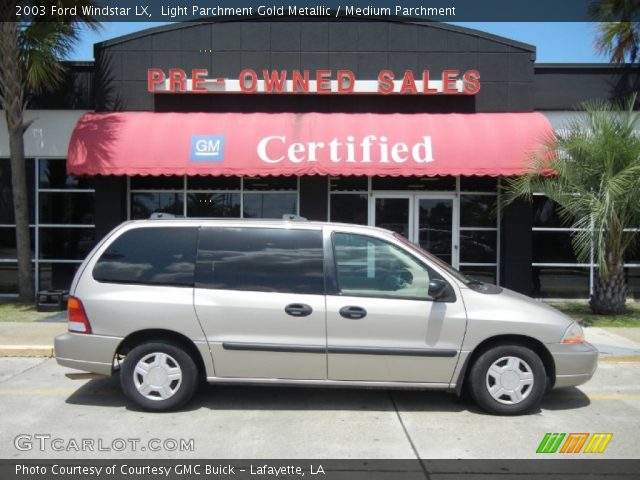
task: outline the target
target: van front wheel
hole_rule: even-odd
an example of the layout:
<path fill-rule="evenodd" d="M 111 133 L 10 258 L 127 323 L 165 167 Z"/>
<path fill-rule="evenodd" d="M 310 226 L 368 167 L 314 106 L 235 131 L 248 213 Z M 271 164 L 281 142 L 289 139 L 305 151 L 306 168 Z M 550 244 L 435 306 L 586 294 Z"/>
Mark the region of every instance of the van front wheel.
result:
<path fill-rule="evenodd" d="M 147 410 L 156 411 L 163 411 L 176 409 L 185 404 L 193 395 L 197 387 L 198 369 L 192 357 L 180 347 L 172 343 L 158 342 L 151 342 L 142 344 L 132 349 L 126 356 L 120 374 L 120 380 L 123 391 L 127 397 L 139 406 Z"/>
<path fill-rule="evenodd" d="M 491 349 L 481 354 L 471 368 L 469 381 L 470 393 L 477 404 L 484 410 L 490 413 L 500 415 L 516 415 L 528 412 L 539 404 L 546 389 L 547 379 L 544 365 L 537 353 L 526 347 L 518 345 L 503 345 Z"/>

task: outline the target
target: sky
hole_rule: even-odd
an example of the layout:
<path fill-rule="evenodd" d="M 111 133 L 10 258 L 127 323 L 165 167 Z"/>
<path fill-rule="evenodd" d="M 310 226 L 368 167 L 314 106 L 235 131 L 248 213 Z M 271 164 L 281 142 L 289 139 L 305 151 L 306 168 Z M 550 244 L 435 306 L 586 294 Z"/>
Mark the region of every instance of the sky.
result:
<path fill-rule="evenodd" d="M 541 23 L 528 23 L 520 22 L 516 23 L 500 22 L 491 23 L 481 22 L 458 23 L 456 25 L 475 29 L 490 33 L 533 45 L 537 47 L 537 63 L 600 63 L 609 61 L 606 56 L 596 54 L 594 46 L 596 23 Z M 93 60 L 93 44 L 99 42 L 144 29 L 169 23 L 105 22 L 99 32 L 84 31 L 74 51 L 70 56 L 69 60 Z"/>

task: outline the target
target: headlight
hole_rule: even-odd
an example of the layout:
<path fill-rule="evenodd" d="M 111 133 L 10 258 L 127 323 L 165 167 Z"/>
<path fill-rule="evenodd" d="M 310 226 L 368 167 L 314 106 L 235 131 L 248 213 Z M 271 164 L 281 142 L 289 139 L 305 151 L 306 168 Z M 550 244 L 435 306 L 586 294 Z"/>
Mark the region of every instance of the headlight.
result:
<path fill-rule="evenodd" d="M 584 332 L 581 326 L 576 322 L 572 322 L 568 327 L 565 332 L 561 341 L 561 343 L 570 344 L 584 343 Z"/>

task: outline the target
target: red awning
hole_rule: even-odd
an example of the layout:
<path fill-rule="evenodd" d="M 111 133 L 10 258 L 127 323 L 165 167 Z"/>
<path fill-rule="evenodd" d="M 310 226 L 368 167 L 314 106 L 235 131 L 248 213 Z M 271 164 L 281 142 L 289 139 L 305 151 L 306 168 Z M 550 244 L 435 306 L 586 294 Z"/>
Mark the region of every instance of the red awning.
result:
<path fill-rule="evenodd" d="M 85 114 L 79 121 L 71 137 L 67 165 L 69 173 L 75 175 L 308 175 L 384 175 L 399 176 L 422 175 L 517 175 L 526 172 L 529 158 L 553 131 L 549 121 L 540 113 L 417 114 L 276 113 L 168 113 L 126 112 Z"/>

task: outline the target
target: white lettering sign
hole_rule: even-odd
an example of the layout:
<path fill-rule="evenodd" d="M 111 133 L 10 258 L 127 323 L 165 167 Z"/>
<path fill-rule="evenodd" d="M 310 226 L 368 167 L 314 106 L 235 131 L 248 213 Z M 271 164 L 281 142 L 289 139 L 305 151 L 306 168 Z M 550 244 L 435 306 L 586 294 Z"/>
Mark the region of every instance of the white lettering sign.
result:
<path fill-rule="evenodd" d="M 329 161 L 335 163 L 343 162 L 354 163 L 371 163 L 373 157 L 377 157 L 380 163 L 403 163 L 410 161 L 417 163 L 429 163 L 434 162 L 431 137 L 423 135 L 422 140 L 412 145 L 401 142 L 389 144 L 386 136 L 367 135 L 359 142 L 352 136 L 348 136 L 343 140 L 335 138 L 328 142 L 294 142 L 288 143 L 286 136 L 268 136 L 260 140 L 257 146 L 257 155 L 263 162 L 275 164 L 286 160 L 293 163 L 316 162 L 321 152 L 328 151 Z"/>

